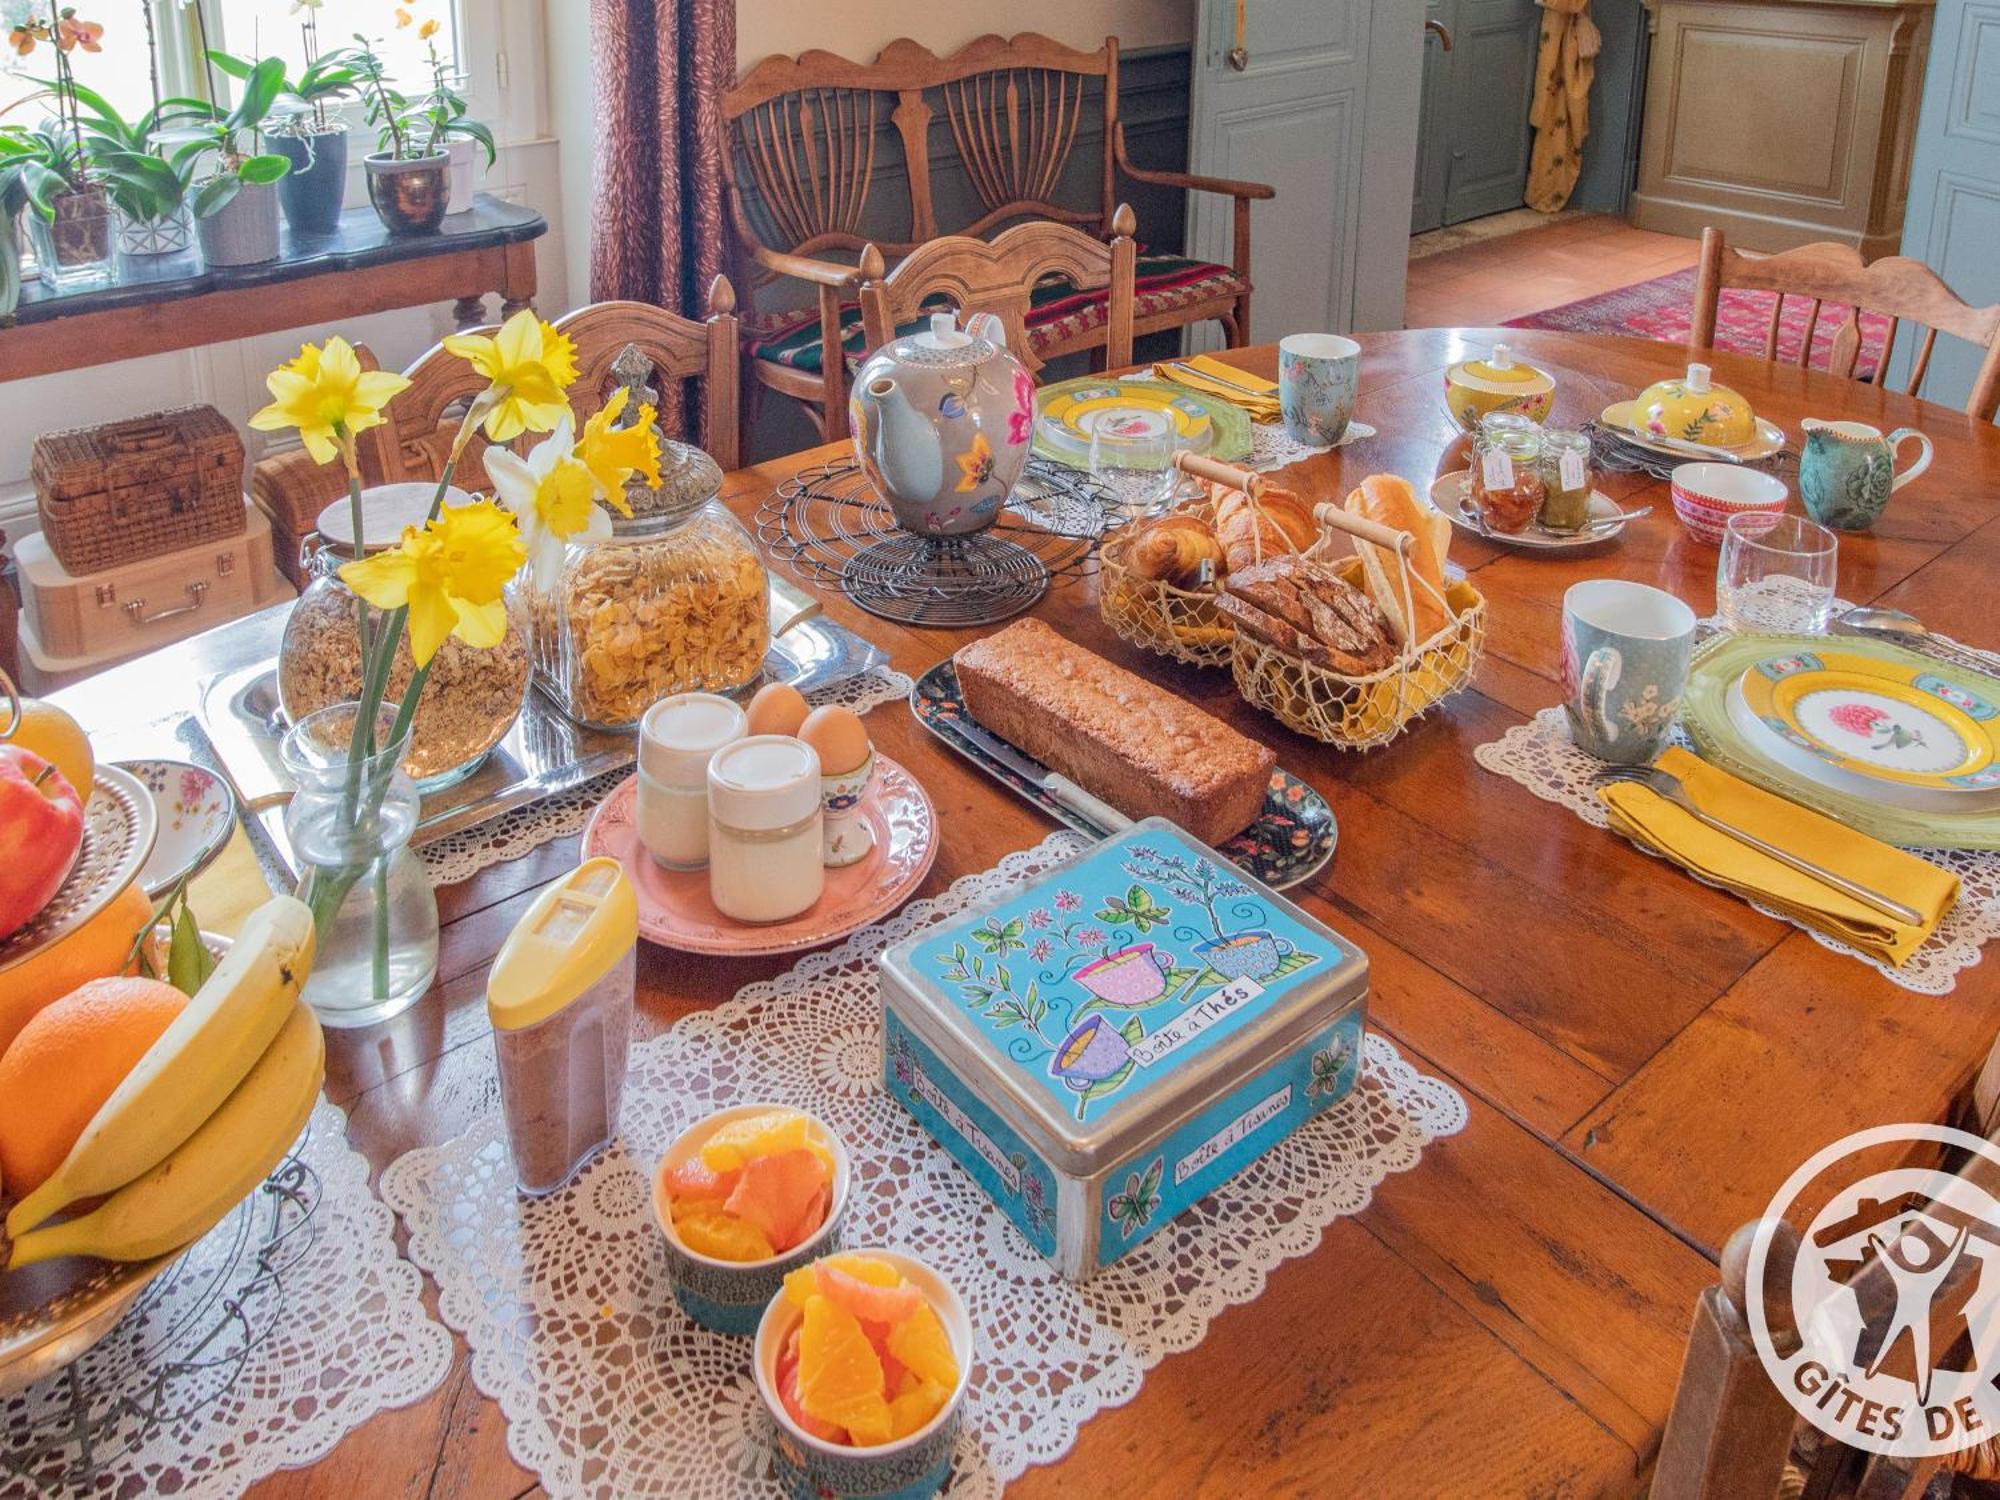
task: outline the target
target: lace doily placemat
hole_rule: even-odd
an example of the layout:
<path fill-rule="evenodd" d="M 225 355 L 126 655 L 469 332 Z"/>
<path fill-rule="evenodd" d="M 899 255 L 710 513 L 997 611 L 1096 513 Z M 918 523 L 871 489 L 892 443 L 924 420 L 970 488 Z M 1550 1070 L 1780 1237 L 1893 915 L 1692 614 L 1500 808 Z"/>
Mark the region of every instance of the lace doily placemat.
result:
<path fill-rule="evenodd" d="M 1160 1359 L 1199 1344 L 1219 1311 L 1257 1298 L 1271 1269 L 1316 1247 L 1328 1222 L 1364 1208 L 1385 1175 L 1414 1167 L 1428 1142 L 1464 1126 L 1466 1103 L 1446 1082 L 1417 1073 L 1384 1038 L 1368 1036 L 1361 1082 L 1347 1100 L 1305 1126 L 1216 1193 L 1082 1287 L 1063 1282 L 971 1181 L 882 1090 L 876 955 L 901 938 L 1016 884 L 1085 846 L 1075 834 L 1060 833 L 850 939 L 634 1045 L 625 1093 L 622 1146 L 598 1159 L 569 1190 L 537 1202 L 518 1197 L 497 1106 L 455 1142 L 406 1154 L 382 1175 L 381 1191 L 409 1228 L 409 1252 L 439 1282 L 441 1314 L 467 1338 L 474 1381 L 506 1414 L 510 1450 L 558 1500 L 619 1496 L 725 1500 L 771 1493 L 766 1423 L 748 1369 L 749 1341 L 704 1332 L 675 1306 L 648 1201 L 648 1168 L 677 1132 L 713 1109 L 750 1099 L 809 1107 L 839 1131 L 858 1165 L 845 1241 L 903 1247 L 954 1279 L 977 1329 L 977 1365 L 948 1495 L 986 1500 L 1030 1466 L 1059 1459 L 1096 1411 L 1128 1402 Z"/>
<path fill-rule="evenodd" d="M 277 1470 L 309 1465 L 323 1458 L 348 1433 L 382 1411 L 410 1404 L 435 1389 L 451 1365 L 451 1336 L 423 1308 L 421 1274 L 395 1250 L 393 1216 L 369 1190 L 367 1161 L 347 1145 L 343 1112 L 322 1099 L 292 1160 L 147 1289 L 109 1335 L 64 1370 L 0 1402 L 0 1495 L 235 1497 Z"/>
<path fill-rule="evenodd" d="M 1900 967 L 1881 961 L 1754 900 L 1749 902 L 1756 910 L 1800 928 L 1825 947 L 1871 965 L 1896 985 L 1920 993 L 1945 994 L 1955 988 L 1957 972 L 1980 961 L 1982 945 L 2000 934 L 2000 854 L 1979 851 L 1911 849 L 1914 854 L 1960 877 L 1960 898 L 1929 939 Z M 1562 706 L 1543 708 L 1528 722 L 1512 727 L 1497 741 L 1476 747 L 1474 756 L 1480 766 L 1517 782 L 1544 800 L 1564 806 L 1595 827 L 1609 829 L 1608 815 L 1597 795 L 1603 764 L 1577 748 L 1571 738 Z M 1673 742 L 1697 754 L 1685 731 L 1676 727 Z"/>
<path fill-rule="evenodd" d="M 604 796 L 633 774 L 629 767 L 606 773 L 572 789 L 513 810 L 500 817 L 421 846 L 418 851 L 435 886 L 455 884 L 498 864 L 516 859 L 553 840 L 581 833 Z M 880 704 L 907 699 L 913 683 L 905 674 L 885 666 L 808 695 L 812 706 L 843 705 L 863 714 Z"/>

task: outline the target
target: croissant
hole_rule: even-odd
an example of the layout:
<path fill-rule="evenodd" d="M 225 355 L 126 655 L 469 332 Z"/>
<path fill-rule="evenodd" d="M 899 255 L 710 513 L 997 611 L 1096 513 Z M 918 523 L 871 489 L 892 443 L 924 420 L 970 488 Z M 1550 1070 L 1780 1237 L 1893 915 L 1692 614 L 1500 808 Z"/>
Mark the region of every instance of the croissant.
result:
<path fill-rule="evenodd" d="M 1168 515 L 1148 522 L 1136 533 L 1129 553 L 1131 570 L 1140 578 L 1166 581 L 1180 588 L 1200 583 L 1202 564 L 1211 562 L 1218 582 L 1226 567 L 1224 550 L 1210 527 L 1196 516 Z"/>
<path fill-rule="evenodd" d="M 1304 552 L 1317 540 L 1317 529 L 1309 508 L 1291 491 L 1266 487 L 1254 499 L 1243 492 L 1217 487 L 1217 533 L 1232 572 L 1271 557 Z"/>

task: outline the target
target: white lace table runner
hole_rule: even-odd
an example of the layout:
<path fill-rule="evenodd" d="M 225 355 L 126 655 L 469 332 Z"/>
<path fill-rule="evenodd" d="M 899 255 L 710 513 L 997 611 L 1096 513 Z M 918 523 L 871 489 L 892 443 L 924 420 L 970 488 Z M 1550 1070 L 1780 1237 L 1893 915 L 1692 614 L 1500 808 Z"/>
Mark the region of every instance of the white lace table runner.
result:
<path fill-rule="evenodd" d="M 766 1428 L 748 1368 L 749 1341 L 704 1332 L 674 1305 L 648 1202 L 648 1168 L 678 1131 L 715 1108 L 750 1099 L 810 1107 L 841 1133 L 858 1166 L 845 1241 L 905 1247 L 949 1275 L 967 1298 L 979 1354 L 948 1495 L 985 1499 L 1030 1466 L 1059 1459 L 1095 1412 L 1131 1400 L 1151 1366 L 1200 1342 L 1217 1312 L 1257 1297 L 1275 1265 L 1313 1250 L 1330 1220 L 1362 1210 L 1385 1175 L 1415 1166 L 1427 1142 L 1464 1126 L 1465 1100 L 1445 1082 L 1417 1073 L 1384 1038 L 1367 1037 L 1362 1081 L 1352 1095 L 1083 1287 L 1066 1284 L 882 1088 L 875 955 L 914 931 L 1010 887 L 1084 846 L 1075 834 L 1059 833 L 879 925 L 633 1047 L 623 1114 L 624 1148 L 601 1157 L 568 1191 L 533 1204 L 517 1197 L 497 1106 L 455 1142 L 406 1154 L 382 1175 L 381 1191 L 409 1228 L 409 1253 L 438 1280 L 442 1315 L 467 1338 L 475 1383 L 505 1411 L 510 1450 L 558 1500 L 619 1496 L 719 1500 L 770 1494 Z"/>
<path fill-rule="evenodd" d="M 448 835 L 418 849 L 435 887 L 459 883 L 492 866 L 516 859 L 551 841 L 580 833 L 603 798 L 632 774 L 629 767 L 602 775 L 570 790 L 511 811 L 494 820 Z M 808 695 L 813 707 L 840 703 L 862 714 L 883 703 L 907 699 L 913 683 L 905 674 L 885 666 Z"/>
<path fill-rule="evenodd" d="M 421 1273 L 396 1252 L 391 1212 L 369 1191 L 367 1162 L 347 1145 L 343 1112 L 322 1099 L 295 1158 L 146 1291 L 108 1336 L 65 1370 L 0 1402 L 0 1497 L 172 1495 L 203 1500 L 237 1496 L 276 1470 L 306 1466 L 326 1456 L 345 1435 L 382 1411 L 410 1404 L 434 1390 L 451 1365 L 452 1337 L 423 1308 Z"/>
<path fill-rule="evenodd" d="M 1980 961 L 1982 945 L 2000 934 L 2000 854 L 1979 851 L 1912 849 L 1912 853 L 1960 877 L 1961 896 L 1930 938 L 1900 967 L 1878 959 L 1754 900 L 1749 902 L 1758 911 L 1798 927 L 1826 947 L 1871 965 L 1896 985 L 1920 993 L 1945 994 L 1955 988 L 1957 972 Z M 1571 738 L 1562 706 L 1543 708 L 1529 722 L 1511 728 L 1498 740 L 1475 748 L 1474 755 L 1480 766 L 1514 780 L 1544 800 L 1564 806 L 1595 827 L 1609 828 L 1608 815 L 1597 795 L 1603 763 L 1578 750 Z M 1674 742 L 1694 754 L 1695 748 L 1683 729 L 1675 728 Z"/>

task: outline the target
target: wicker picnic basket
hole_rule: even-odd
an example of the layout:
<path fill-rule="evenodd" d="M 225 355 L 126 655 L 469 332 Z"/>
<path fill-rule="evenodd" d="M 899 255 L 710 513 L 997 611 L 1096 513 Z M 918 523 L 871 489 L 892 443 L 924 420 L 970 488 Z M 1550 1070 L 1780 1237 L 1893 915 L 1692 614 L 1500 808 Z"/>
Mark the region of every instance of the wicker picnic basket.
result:
<path fill-rule="evenodd" d="M 1142 578 L 1130 565 L 1130 551 L 1139 529 L 1127 525 L 1101 547 L 1099 555 L 1099 616 L 1122 639 L 1170 658 L 1197 666 L 1228 667 L 1236 632 L 1232 623 L 1214 604 L 1220 586 L 1198 589 L 1183 588 L 1163 579 Z M 1213 524 L 1216 506 L 1204 500 L 1174 508 Z"/>
<path fill-rule="evenodd" d="M 1236 632 L 1231 655 L 1232 676 L 1243 697 L 1295 731 L 1341 748 L 1363 749 L 1389 742 L 1436 703 L 1469 683 L 1484 652 L 1487 613 L 1485 600 L 1467 580 L 1448 581 L 1442 596 L 1408 566 L 1411 537 L 1323 502 L 1313 510 L 1322 535 L 1305 556 L 1329 565 L 1349 584 L 1366 592 L 1364 570 L 1350 539 L 1372 542 L 1397 558 L 1396 585 L 1402 592 L 1401 618 L 1414 619 L 1413 594 L 1421 588 L 1440 598 L 1453 618 L 1426 641 L 1401 641 L 1399 657 L 1386 668 L 1365 676 L 1346 676 L 1255 639 L 1246 632 Z M 1178 461 L 1187 471 L 1255 492 L 1264 476 L 1184 455 Z"/>
<path fill-rule="evenodd" d="M 90 574 L 140 559 L 234 536 L 244 530 L 244 446 L 233 425 L 210 405 L 195 405 L 89 427 L 44 434 L 32 446 L 31 469 L 44 536 L 60 564 L 71 574 Z"/>

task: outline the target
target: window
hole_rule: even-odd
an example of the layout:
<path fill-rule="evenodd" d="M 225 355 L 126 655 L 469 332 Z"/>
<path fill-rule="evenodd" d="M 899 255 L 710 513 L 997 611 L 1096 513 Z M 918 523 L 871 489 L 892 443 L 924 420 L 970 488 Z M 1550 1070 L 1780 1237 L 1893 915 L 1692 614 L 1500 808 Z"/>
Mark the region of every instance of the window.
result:
<path fill-rule="evenodd" d="M 448 0 L 331 0 L 319 8 L 316 17 L 318 47 L 322 53 L 354 45 L 355 34 L 366 36 L 384 61 L 389 78 L 403 93 L 414 97 L 427 86 L 430 76 L 429 48 L 433 42 L 448 67 L 457 68 L 458 24 L 455 8 Z M 208 0 L 213 46 L 243 57 L 281 56 L 291 77 L 303 67 L 305 51 L 300 15 L 293 15 L 288 0 Z M 417 34 L 424 21 L 437 19 L 440 29 L 428 42 Z M 411 25 L 398 26 L 398 13 L 411 16 Z"/>
<path fill-rule="evenodd" d="M 127 117 L 136 117 L 150 107 L 152 98 L 143 0 L 67 0 L 77 5 L 80 19 L 98 21 L 106 28 L 99 53 L 74 50 L 69 57 L 78 83 L 104 96 Z M 38 44 L 25 58 L 6 47 L 0 73 L 0 109 L 6 122 L 31 126 L 54 112 L 40 85 L 54 77 L 54 51 L 48 44 Z M 0 0 L 0 36 L 32 17 L 47 18 L 52 8 L 51 0 Z M 162 88 L 169 93 L 179 91 L 163 77 Z"/>

